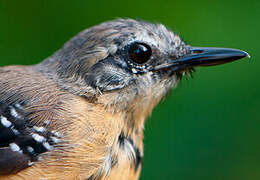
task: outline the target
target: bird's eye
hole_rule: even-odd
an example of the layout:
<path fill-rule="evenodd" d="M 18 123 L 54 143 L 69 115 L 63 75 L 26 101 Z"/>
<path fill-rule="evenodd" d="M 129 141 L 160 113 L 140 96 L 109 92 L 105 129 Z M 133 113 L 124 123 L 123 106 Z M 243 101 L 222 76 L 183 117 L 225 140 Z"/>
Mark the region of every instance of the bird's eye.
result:
<path fill-rule="evenodd" d="M 152 52 L 151 47 L 146 44 L 142 43 L 136 43 L 138 42 L 130 44 L 128 51 L 129 57 L 132 61 L 138 64 L 142 64 L 148 61 L 150 58 L 152 54 Z"/>

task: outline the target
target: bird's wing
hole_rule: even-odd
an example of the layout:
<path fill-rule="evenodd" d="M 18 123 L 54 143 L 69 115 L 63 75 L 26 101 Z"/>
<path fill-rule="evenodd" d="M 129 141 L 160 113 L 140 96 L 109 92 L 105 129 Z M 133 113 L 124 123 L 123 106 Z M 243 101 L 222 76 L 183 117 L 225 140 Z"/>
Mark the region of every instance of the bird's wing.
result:
<path fill-rule="evenodd" d="M 71 179 L 76 178 L 101 177 L 106 175 L 111 167 L 113 159 L 111 151 L 114 142 L 117 137 L 114 128 L 117 127 L 115 117 L 107 115 L 100 106 L 94 106 L 86 101 L 83 97 L 76 96 L 69 93 L 58 88 L 55 82 L 42 76 L 42 75 L 29 67 L 6 67 L 0 69 L 0 175 L 18 172 L 18 176 L 30 179 L 28 176 L 33 174 L 37 176 L 41 175 L 65 179 Z"/>
<path fill-rule="evenodd" d="M 1 100 L 0 105 L 0 174 L 4 174 L 15 173 L 27 167 L 31 166 L 33 162 L 37 160 L 38 155 L 53 149 L 53 145 L 55 145 L 59 137 L 55 136 L 55 132 L 48 131 L 44 126 L 39 127 L 30 122 L 29 114 L 24 111 L 23 104 L 18 102 L 14 103 L 7 103 Z"/>
<path fill-rule="evenodd" d="M 34 161 L 38 160 L 40 154 L 44 153 L 53 149 L 53 146 L 60 140 L 55 131 L 48 130 L 47 126 L 51 119 L 51 115 L 48 115 L 48 110 L 45 111 L 45 120 L 41 123 L 39 119 L 44 117 L 39 113 L 46 104 L 37 95 L 41 96 L 41 94 L 36 92 L 45 90 L 39 86 L 42 81 L 35 81 L 40 75 L 32 76 L 28 71 L 24 70 L 20 67 L 0 68 L 0 174 L 6 174 L 15 173 L 32 165 Z M 39 103 L 41 101 L 42 103 L 41 108 L 36 108 L 35 103 Z M 38 114 L 34 113 L 38 112 Z"/>

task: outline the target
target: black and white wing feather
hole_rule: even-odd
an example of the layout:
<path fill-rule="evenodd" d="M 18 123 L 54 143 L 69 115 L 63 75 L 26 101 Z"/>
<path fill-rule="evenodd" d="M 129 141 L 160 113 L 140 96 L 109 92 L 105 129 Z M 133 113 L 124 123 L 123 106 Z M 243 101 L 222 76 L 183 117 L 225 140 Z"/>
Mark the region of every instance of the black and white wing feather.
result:
<path fill-rule="evenodd" d="M 53 131 L 48 131 L 46 127 L 48 124 L 48 120 L 44 121 L 46 122 L 43 126 L 39 127 L 31 123 L 29 116 L 30 113 L 27 113 L 24 109 L 25 103 L 14 103 L 10 104 L 4 102 L 0 102 L 0 174 L 6 174 L 15 173 L 23 169 L 32 165 L 34 161 L 38 160 L 40 154 L 53 149 L 53 145 L 54 145 L 59 141 L 59 137 L 57 133 Z"/>

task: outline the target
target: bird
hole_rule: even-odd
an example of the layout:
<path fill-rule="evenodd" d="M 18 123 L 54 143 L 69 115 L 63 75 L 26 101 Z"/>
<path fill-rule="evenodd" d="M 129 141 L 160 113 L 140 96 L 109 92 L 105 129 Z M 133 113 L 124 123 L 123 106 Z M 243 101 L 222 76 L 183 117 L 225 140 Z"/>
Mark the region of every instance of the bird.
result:
<path fill-rule="evenodd" d="M 143 131 L 145 121 L 159 101 L 167 95 L 172 88 L 176 87 L 183 77 L 192 74 L 195 67 L 219 65 L 250 56 L 246 52 L 238 49 L 205 47 L 194 47 L 185 43 L 178 35 L 162 24 L 125 18 L 107 21 L 84 30 L 71 39 L 59 50 L 38 64 L 28 66 L 16 65 L 5 66 L 0 68 L 0 179 L 17 180 L 23 179 L 30 180 L 69 180 L 73 179 L 96 180 L 138 180 L 141 171 L 143 152 Z"/>

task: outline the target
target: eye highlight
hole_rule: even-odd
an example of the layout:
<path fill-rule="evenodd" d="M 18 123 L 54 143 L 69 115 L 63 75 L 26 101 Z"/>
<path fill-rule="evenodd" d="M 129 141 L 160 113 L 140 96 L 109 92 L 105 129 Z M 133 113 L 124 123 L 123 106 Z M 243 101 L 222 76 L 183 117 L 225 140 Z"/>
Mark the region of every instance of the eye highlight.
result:
<path fill-rule="evenodd" d="M 129 57 L 132 61 L 138 64 L 142 64 L 148 61 L 150 58 L 152 54 L 152 50 L 150 46 L 144 43 L 135 42 L 135 43 L 130 44 L 129 47 L 128 51 Z"/>

